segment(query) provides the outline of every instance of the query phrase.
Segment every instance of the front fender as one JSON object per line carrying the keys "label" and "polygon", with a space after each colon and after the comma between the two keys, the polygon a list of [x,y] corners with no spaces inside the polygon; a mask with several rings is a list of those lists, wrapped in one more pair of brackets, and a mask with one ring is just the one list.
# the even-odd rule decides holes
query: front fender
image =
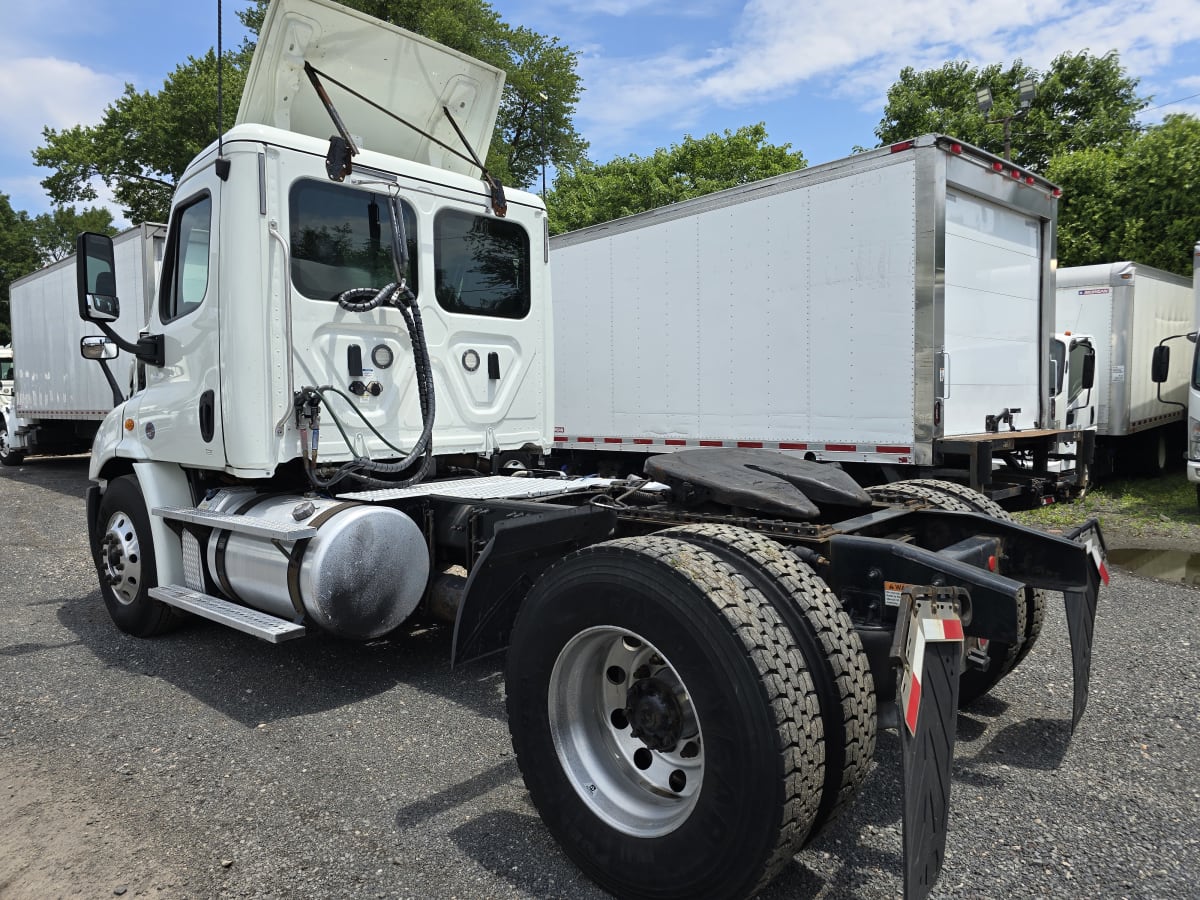
{"label": "front fender", "polygon": [[107,464],[119,456],[129,457],[129,454],[120,452],[122,442],[126,440],[124,424],[128,404],[121,404],[110,411],[102,421],[94,437],[89,468],[89,479],[94,482],[100,481]]}

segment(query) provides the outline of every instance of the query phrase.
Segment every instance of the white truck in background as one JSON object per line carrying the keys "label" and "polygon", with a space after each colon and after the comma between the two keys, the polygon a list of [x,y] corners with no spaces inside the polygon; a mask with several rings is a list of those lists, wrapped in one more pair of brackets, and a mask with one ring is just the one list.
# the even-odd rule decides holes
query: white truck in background
{"label": "white truck in background", "polygon": [[[1070,496],[1085,480],[1091,435],[1080,427],[1055,427],[1050,418],[1049,343],[1054,324],[1054,245],[1059,189],[1032,173],[948,136],[927,136],[554,237],[550,241],[555,290],[556,391],[555,456],[579,472],[640,470],[644,456],[695,447],[774,448],[806,459],[839,463],[861,480],[883,482],[916,477],[952,478],[996,498]],[[1052,458],[1062,440],[1077,441],[1082,450],[1065,460]]]}
{"label": "white truck in background", "polygon": [[[9,398],[12,393],[12,381],[13,357],[11,345],[0,346],[0,398]],[[7,399],[0,399],[0,406],[7,403]]]}
{"label": "white truck in background", "polygon": [[147,639],[198,615],[262,639],[247,655],[315,631],[364,642],[440,620],[453,664],[506,650],[505,695],[515,759],[546,826],[587,875],[619,897],[749,897],[792,868],[793,855],[850,803],[873,767],[877,728],[899,730],[905,895],[927,897],[944,857],[957,706],[985,694],[1020,663],[1039,635],[1046,590],[1062,591],[1072,650],[1072,724],[1086,708],[1095,608],[1105,575],[1103,538],[1095,520],[1062,537],[1023,527],[970,488],[938,481],[865,490],[836,467],[761,448],[696,449],[649,458],[645,479],[570,478],[538,466],[552,443],[555,360],[545,206],[536,194],[504,190],[478,162],[491,143],[504,79],[502,71],[327,0],[274,0],[261,28],[236,123],[183,171],[172,204],[160,290],[137,343],[119,336],[113,241],[87,232],[78,238],[78,313],[106,335],[80,351],[101,360],[119,345],[141,362],[145,376],[105,419],[92,446],[86,522],[103,604],[119,630]]}
{"label": "white truck in background", "polygon": [[[114,390],[95,363],[79,356],[80,341],[102,333],[79,318],[74,254],[13,282],[10,291],[12,389],[0,403],[0,465],[19,465],[27,454],[58,454],[87,452],[102,420],[115,405]],[[166,231],[164,225],[144,224],[123,231],[113,239],[117,275],[116,294],[131,301],[114,327],[123,337],[134,340],[146,319],[161,267]],[[127,355],[115,374],[121,393],[128,393],[133,364]]]}
{"label": "white truck in background", "polygon": [[[1151,367],[1151,380],[1160,385],[1175,380],[1181,372],[1187,384],[1187,397],[1185,403],[1180,403],[1187,415],[1185,460],[1188,481],[1196,485],[1198,506],[1200,503],[1200,341],[1200,240],[1193,248],[1193,289],[1192,330],[1163,339],[1154,350]],[[1186,337],[1194,346],[1185,362],[1171,366],[1169,341]]]}
{"label": "white truck in background", "polygon": [[[1182,448],[1188,377],[1183,366],[1177,366],[1165,383],[1158,385],[1150,379],[1153,349],[1164,339],[1193,327],[1195,312],[1192,280],[1155,268],[1128,261],[1064,268],[1056,273],[1056,315],[1058,352],[1052,351],[1052,371],[1072,395],[1056,411],[1064,426],[1094,426],[1097,433],[1093,469],[1099,477],[1113,472],[1160,474]],[[1094,348],[1096,377],[1093,391],[1081,391],[1072,354],[1087,344]]]}

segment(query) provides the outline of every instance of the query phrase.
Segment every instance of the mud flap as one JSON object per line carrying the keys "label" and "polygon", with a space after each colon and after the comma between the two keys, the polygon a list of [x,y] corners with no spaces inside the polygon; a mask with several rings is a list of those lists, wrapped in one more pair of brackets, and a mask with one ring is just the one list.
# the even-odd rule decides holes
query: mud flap
{"label": "mud flap", "polygon": [[1094,518],[1066,535],[1070,539],[1085,545],[1095,565],[1089,568],[1087,588],[1079,590],[1067,590],[1063,592],[1072,653],[1073,671],[1073,695],[1072,732],[1077,725],[1086,709],[1089,694],[1091,657],[1094,627],[1100,584],[1109,582],[1104,541]]}
{"label": "mud flap", "polygon": [[956,588],[913,588],[902,595],[893,652],[900,669],[897,701],[899,708],[903,782],[904,897],[908,900],[919,900],[928,896],[938,878],[943,864],[946,842],[963,636],[959,597],[966,593]]}

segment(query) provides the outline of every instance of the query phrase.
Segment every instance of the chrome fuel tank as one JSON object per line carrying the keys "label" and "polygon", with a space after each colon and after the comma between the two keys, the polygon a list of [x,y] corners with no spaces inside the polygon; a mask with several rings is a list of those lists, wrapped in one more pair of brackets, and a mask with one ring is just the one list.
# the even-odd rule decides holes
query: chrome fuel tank
{"label": "chrome fuel tank", "polygon": [[209,539],[206,554],[207,570],[220,589],[233,599],[285,619],[306,618],[321,629],[344,638],[364,640],[380,636],[400,625],[416,608],[424,592],[429,573],[428,549],[419,527],[407,516],[391,508],[298,496],[260,496],[244,490],[220,491],[202,505],[209,510],[317,528],[317,536],[291,545],[251,535],[216,529]]}

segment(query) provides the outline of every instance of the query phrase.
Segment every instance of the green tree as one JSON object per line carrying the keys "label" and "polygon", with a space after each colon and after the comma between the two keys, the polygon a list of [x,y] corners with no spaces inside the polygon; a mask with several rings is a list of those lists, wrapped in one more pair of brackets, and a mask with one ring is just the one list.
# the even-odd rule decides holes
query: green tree
{"label": "green tree", "polygon": [[1060,154],[1052,160],[1046,175],[1065,189],[1060,204],[1058,241],[1060,265],[1068,266],[1132,260],[1187,276],[1192,275],[1192,248],[1200,236],[1200,118],[1180,114],[1168,116],[1161,125],[1150,127],[1122,147],[1098,147]]}
{"label": "green tree", "polygon": [[11,338],[9,307],[9,288],[13,281],[37,269],[41,263],[34,235],[33,222],[25,211],[13,210],[8,195],[0,193],[0,344],[10,344]]}
{"label": "green tree", "polygon": [[89,230],[113,235],[112,217],[108,209],[92,208],[78,212],[73,209],[60,207],[32,218],[24,210],[13,210],[8,195],[0,194],[0,344],[11,343],[9,288],[12,282],[74,252],[75,240],[79,232]]}
{"label": "green tree", "polygon": [[801,151],[792,151],[790,144],[775,145],[768,143],[765,125],[761,123],[718,134],[714,133],[698,139],[687,135],[682,142],[643,158],[633,154],[602,164],[585,162],[569,170],[560,172],[547,199],[552,234],[574,230],[805,167],[807,163]]}
{"label": "green tree", "polygon": [[[93,181],[96,177],[108,186],[127,219],[135,222],[166,221],[175,184],[190,160],[217,137],[217,64],[214,50],[197,59],[190,57],[168,76],[160,92],[138,91],[128,83],[121,97],[108,106],[99,125],[43,130],[44,144],[33,152],[35,162],[54,171],[41,183],[56,204],[71,204],[98,198]],[[226,129],[233,124],[249,58],[249,48],[225,52],[224,82],[226,102],[223,110]]]}
{"label": "green tree", "polygon": [[[1043,73],[1017,60],[1007,68],[994,64],[977,69],[962,61],[949,61],[940,67],[919,72],[907,66],[889,90],[883,118],[875,130],[882,146],[929,132],[946,133],[1000,155],[1004,151],[1004,126],[988,122],[1011,115],[1017,110],[1019,81],[1031,77],[1037,80],[1037,94],[1026,115],[1011,120],[1013,161],[1026,168],[1044,172],[1053,154],[1128,141],[1137,133],[1136,115],[1149,102],[1137,95],[1138,80],[1126,75],[1115,52],[1097,57],[1085,51],[1058,55]],[[976,90],[990,87],[995,105],[987,116],[977,110]]]}
{"label": "green tree", "polygon": [[111,212],[103,207],[88,208],[81,212],[69,207],[60,206],[47,213],[40,214],[32,220],[34,240],[42,265],[47,265],[75,253],[77,235],[83,232],[93,232],[111,235],[116,233]]}

